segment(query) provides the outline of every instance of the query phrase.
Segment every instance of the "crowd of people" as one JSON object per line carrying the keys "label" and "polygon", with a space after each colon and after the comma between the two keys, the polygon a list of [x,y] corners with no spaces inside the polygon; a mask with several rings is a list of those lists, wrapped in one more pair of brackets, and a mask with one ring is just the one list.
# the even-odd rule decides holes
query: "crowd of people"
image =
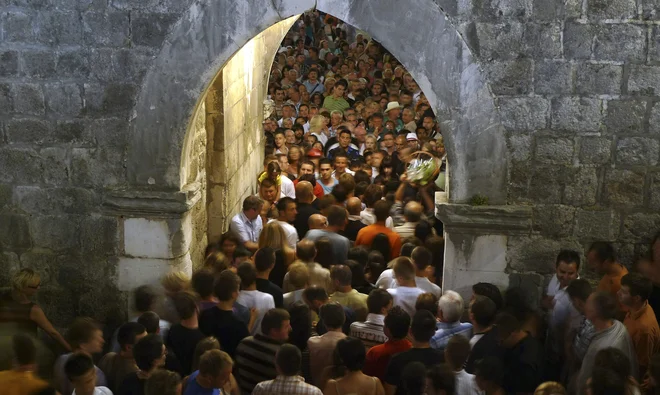
{"label": "crowd of people", "polygon": [[[219,240],[211,242],[192,276],[175,271],[162,277],[159,288],[146,284],[132,291],[132,316],[114,331],[86,317],[77,318],[62,337],[33,299],[41,285],[40,274],[27,267],[13,274],[10,291],[0,296],[0,326],[11,338],[12,368],[0,372],[0,394],[153,395],[287,394],[428,395],[576,394],[625,395],[660,393],[660,331],[654,310],[660,307],[660,237],[655,238],[650,255],[630,271],[618,261],[612,244],[597,241],[585,252],[587,265],[602,277],[596,285],[579,277],[582,251],[558,250],[556,270],[539,302],[520,287],[502,290],[492,283],[476,283],[469,301],[453,290],[442,290],[444,247],[442,224],[434,219],[434,193],[444,188],[444,150],[437,122],[415,80],[379,44],[358,33],[349,39],[350,28],[331,16],[311,12],[304,15],[286,37],[272,69],[269,89],[274,114],[263,123],[267,143],[263,172],[257,176],[258,194],[244,199],[242,209]],[[409,161],[419,150],[438,158],[441,168],[426,185],[411,182],[407,175]],[[49,368],[53,377],[38,376],[38,328],[64,351]]]}

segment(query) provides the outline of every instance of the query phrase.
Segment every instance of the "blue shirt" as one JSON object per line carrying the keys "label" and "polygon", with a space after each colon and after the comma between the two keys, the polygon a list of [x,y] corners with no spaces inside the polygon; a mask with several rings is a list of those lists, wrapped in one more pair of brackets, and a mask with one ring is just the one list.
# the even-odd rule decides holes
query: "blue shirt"
{"label": "blue shirt", "polygon": [[196,379],[196,378],[199,373],[199,369],[190,375],[188,380],[185,384],[185,390],[183,395],[219,395],[221,394],[220,390],[216,388],[210,389],[204,388],[200,386]]}
{"label": "blue shirt", "polygon": [[435,349],[444,349],[446,346],[450,338],[455,335],[460,335],[470,339],[472,334],[472,324],[457,322],[453,323],[437,322],[437,331],[430,341],[430,346]]}
{"label": "blue shirt", "polygon": [[248,242],[258,243],[259,236],[263,228],[261,216],[257,216],[254,220],[250,221],[242,211],[232,218],[230,225],[230,229],[238,235],[243,243]]}

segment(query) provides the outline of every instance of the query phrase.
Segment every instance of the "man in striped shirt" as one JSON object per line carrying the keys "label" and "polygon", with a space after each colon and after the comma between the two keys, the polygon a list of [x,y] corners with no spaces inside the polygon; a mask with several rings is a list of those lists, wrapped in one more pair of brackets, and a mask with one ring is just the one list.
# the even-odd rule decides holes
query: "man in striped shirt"
{"label": "man in striped shirt", "polygon": [[302,360],[302,356],[300,351],[296,346],[289,344],[283,344],[276,355],[276,362],[278,375],[275,379],[259,383],[255,388],[251,395],[322,395],[321,389],[306,383],[303,377],[299,376]]}
{"label": "man in striped shirt", "polygon": [[261,333],[243,339],[236,350],[235,357],[237,374],[236,375],[240,389],[243,394],[251,394],[257,384],[263,381],[275,379],[278,375],[275,361],[275,357],[280,348],[286,341],[291,330],[289,313],[283,309],[271,309],[264,316],[261,322]]}
{"label": "man in striped shirt", "polygon": [[367,350],[374,346],[385,343],[387,338],[384,333],[384,320],[388,310],[392,307],[393,302],[393,298],[385,289],[375,289],[369,295],[367,299],[368,314],[365,322],[355,322],[351,324],[351,328],[350,335],[359,339],[363,342]]}

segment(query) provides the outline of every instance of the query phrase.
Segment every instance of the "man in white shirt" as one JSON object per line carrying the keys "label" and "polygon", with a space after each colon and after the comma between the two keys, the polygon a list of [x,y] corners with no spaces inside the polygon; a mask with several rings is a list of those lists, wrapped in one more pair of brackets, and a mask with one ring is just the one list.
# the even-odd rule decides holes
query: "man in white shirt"
{"label": "man in white shirt", "polygon": [[[374,210],[373,208],[376,202],[382,200],[383,194],[381,187],[374,184],[370,184],[365,191],[363,201],[367,207],[360,214],[362,221],[365,225],[373,225],[376,221]],[[393,220],[390,215],[386,220],[386,227],[393,230]]]}
{"label": "man in white shirt", "polygon": [[400,235],[402,239],[416,235],[415,234],[415,228],[417,224],[421,221],[423,213],[423,206],[418,202],[414,201],[410,201],[404,206],[403,214],[405,221],[401,226],[395,226],[393,230]]}
{"label": "man in white shirt", "polygon": [[257,273],[256,268],[252,262],[243,262],[238,266],[237,273],[241,280],[241,290],[236,302],[250,309],[255,308],[257,315],[251,333],[253,335],[260,333],[262,320],[267,311],[276,307],[272,295],[257,290],[256,285]]}
{"label": "man in white shirt", "polygon": [[295,249],[299,239],[297,231],[291,223],[295,220],[297,213],[296,203],[291,197],[282,197],[277,203],[278,216],[277,223],[284,229],[289,247]]}
{"label": "man in white shirt", "polygon": [[[431,293],[439,299],[442,295],[441,287],[431,282],[426,276],[427,271],[432,268],[433,259],[432,258],[432,253],[426,247],[420,246],[414,249],[412,253],[411,258],[415,266],[415,281],[416,287],[421,289],[427,293]],[[397,288],[398,284],[394,274],[393,270],[389,269],[383,272],[377,281],[376,286],[380,288]]]}
{"label": "man in white shirt", "polygon": [[475,376],[466,372],[463,367],[468,358],[471,349],[470,344],[467,338],[463,336],[452,336],[449,340],[444,350],[445,360],[454,373],[455,381],[455,395],[480,395],[481,393],[475,381]]}
{"label": "man in white shirt", "polygon": [[415,306],[417,298],[420,294],[425,293],[422,289],[416,287],[415,282],[415,266],[409,258],[405,257],[400,257],[395,260],[393,268],[394,277],[399,287],[386,290],[393,296],[393,305],[399,306],[412,317],[415,315],[416,310]]}
{"label": "man in white shirt", "polygon": [[263,224],[260,215],[264,202],[259,196],[249,196],[244,200],[242,211],[233,217],[230,224],[230,230],[237,234],[246,248],[253,252],[258,249],[258,242],[259,236],[263,228]]}

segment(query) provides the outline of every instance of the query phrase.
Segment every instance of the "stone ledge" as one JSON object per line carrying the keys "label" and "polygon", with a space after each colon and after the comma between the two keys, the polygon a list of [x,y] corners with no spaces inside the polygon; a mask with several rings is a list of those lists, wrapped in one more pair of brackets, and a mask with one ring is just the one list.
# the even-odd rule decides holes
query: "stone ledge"
{"label": "stone ledge", "polygon": [[179,217],[183,214],[189,211],[200,201],[202,192],[201,184],[197,182],[188,185],[181,191],[128,190],[108,192],[104,197],[102,206],[104,213],[114,215],[120,215],[142,217]]}
{"label": "stone ledge", "polygon": [[532,228],[532,207],[524,206],[478,206],[455,204],[436,204],[436,216],[444,225],[446,231],[481,235],[488,234],[500,234],[504,235],[517,234],[527,234],[531,232]]}

